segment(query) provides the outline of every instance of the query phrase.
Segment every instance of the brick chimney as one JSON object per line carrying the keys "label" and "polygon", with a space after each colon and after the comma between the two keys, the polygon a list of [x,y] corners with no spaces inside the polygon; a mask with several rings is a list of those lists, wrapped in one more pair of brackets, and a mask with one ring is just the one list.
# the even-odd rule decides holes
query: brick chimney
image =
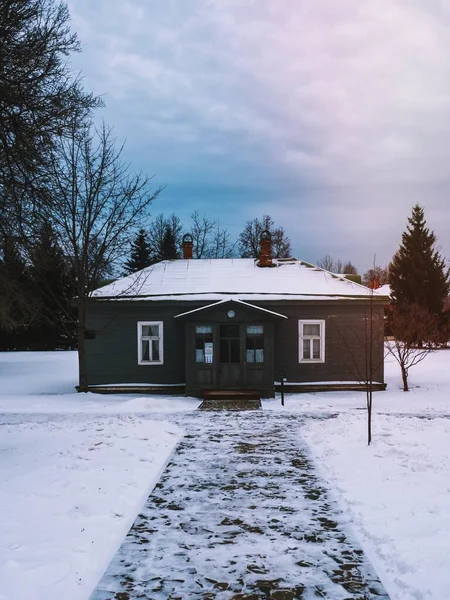
{"label": "brick chimney", "polygon": [[182,243],[183,257],[185,260],[189,260],[193,258],[193,238],[191,234],[186,234],[183,236]]}
{"label": "brick chimney", "polygon": [[263,230],[260,236],[260,253],[258,267],[272,267],[273,265],[272,260],[271,235],[268,230]]}

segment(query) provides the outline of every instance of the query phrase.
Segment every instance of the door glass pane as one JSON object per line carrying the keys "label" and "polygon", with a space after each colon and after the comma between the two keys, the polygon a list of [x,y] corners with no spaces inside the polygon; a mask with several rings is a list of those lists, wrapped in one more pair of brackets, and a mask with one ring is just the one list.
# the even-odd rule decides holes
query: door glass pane
{"label": "door glass pane", "polygon": [[210,325],[199,325],[201,326],[196,326],[195,330],[197,334],[212,334],[212,326]]}
{"label": "door glass pane", "polygon": [[304,324],[303,327],[303,335],[306,336],[320,336],[320,324]]}
{"label": "door glass pane", "polygon": [[239,324],[223,324],[225,325],[220,325],[220,337],[223,338],[231,338],[235,337],[238,338],[240,334],[239,331]]}
{"label": "door glass pane", "polygon": [[263,326],[246,326],[246,355],[247,363],[264,363],[264,331]]}
{"label": "door glass pane", "polygon": [[142,340],[142,360],[144,361],[148,361],[150,360],[149,353],[149,341],[145,340]]}
{"label": "door glass pane", "polygon": [[230,362],[229,357],[229,340],[225,339],[220,339],[220,363],[228,363]]}
{"label": "door glass pane", "polygon": [[229,340],[230,348],[230,363],[240,363],[240,340],[238,339],[231,339]]}
{"label": "door glass pane", "polygon": [[211,364],[214,362],[213,341],[212,326],[196,326],[195,349],[195,357],[196,363],[204,363]]}
{"label": "door glass pane", "polygon": [[261,335],[264,333],[264,329],[262,325],[254,325],[250,326],[247,326],[246,329],[247,335]]}
{"label": "door glass pane", "polygon": [[151,340],[152,348],[152,361],[160,361],[160,349],[159,340]]}
{"label": "door glass pane", "polygon": [[313,359],[320,359],[320,339],[314,339],[312,340],[313,350]]}
{"label": "door glass pane", "polygon": [[309,359],[311,358],[310,351],[310,340],[308,339],[303,339],[303,359]]}

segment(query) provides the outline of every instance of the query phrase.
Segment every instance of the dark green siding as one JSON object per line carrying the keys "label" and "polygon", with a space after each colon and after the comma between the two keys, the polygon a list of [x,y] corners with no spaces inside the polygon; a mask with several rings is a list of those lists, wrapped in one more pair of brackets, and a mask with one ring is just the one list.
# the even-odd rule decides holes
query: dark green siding
{"label": "dark green siding", "polygon": [[[210,303],[177,301],[167,302],[121,301],[96,301],[91,303],[88,327],[95,331],[95,339],[86,341],[89,384],[149,383],[154,384],[186,383],[186,368],[192,355],[185,352],[185,331],[188,323],[215,322],[226,322],[229,303],[179,319],[173,316]],[[271,371],[276,379],[282,369],[290,382],[327,381],[362,381],[365,375],[366,323],[370,322],[370,303],[357,300],[306,302],[281,301],[252,303],[287,316],[288,320],[275,318],[264,313],[233,304],[237,320],[244,322],[272,322],[274,333],[274,361]],[[298,363],[298,319],[322,319],[326,321],[325,340],[325,362],[316,364]],[[138,365],[137,352],[137,321],[164,321],[164,365]],[[373,380],[383,382],[383,340],[382,336],[383,306],[374,301],[373,313],[377,322],[373,364],[377,367]]]}
{"label": "dark green siding", "polygon": [[[278,306],[279,311],[289,316],[289,320],[277,323],[275,334],[275,373],[276,377],[282,370],[290,382],[333,381],[364,381],[366,369],[366,354],[368,327],[370,320],[370,306],[354,302],[345,304],[337,304]],[[325,319],[325,363],[299,363],[298,336],[298,321],[304,319]],[[373,306],[374,340],[373,349],[374,381],[384,382],[384,365],[383,322],[384,310],[383,306]]]}
{"label": "dark green siding", "polygon": [[[90,385],[113,383],[185,383],[184,324],[173,319],[180,307],[161,306],[156,303],[118,302],[98,302],[92,305],[89,316],[88,327],[95,331],[95,340],[86,340],[86,349],[88,369],[88,380]],[[137,346],[137,321],[164,321],[164,365],[138,365]]]}

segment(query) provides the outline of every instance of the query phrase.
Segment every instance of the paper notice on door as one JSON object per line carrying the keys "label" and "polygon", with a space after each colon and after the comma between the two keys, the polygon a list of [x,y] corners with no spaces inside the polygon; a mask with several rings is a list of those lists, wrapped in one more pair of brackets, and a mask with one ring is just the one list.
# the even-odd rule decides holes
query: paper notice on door
{"label": "paper notice on door", "polygon": [[213,363],[213,343],[211,342],[205,342],[204,347],[205,359],[205,363]]}

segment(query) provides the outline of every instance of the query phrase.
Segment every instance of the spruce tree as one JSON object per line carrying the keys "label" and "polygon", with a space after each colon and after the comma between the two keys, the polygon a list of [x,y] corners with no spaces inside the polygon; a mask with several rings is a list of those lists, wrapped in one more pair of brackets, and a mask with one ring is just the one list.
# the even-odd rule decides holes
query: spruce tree
{"label": "spruce tree", "polygon": [[130,274],[145,268],[153,264],[151,246],[148,240],[147,234],[144,229],[140,229],[131,245],[131,251],[129,260],[126,261],[124,266],[126,274]]}
{"label": "spruce tree", "polygon": [[161,245],[161,256],[158,258],[161,260],[173,260],[179,258],[179,257],[176,245],[176,237],[174,232],[171,226],[167,224],[164,234]]}
{"label": "spruce tree", "polygon": [[30,276],[34,287],[34,297],[38,303],[35,322],[28,333],[30,347],[38,349],[50,350],[63,346],[73,346],[75,338],[76,326],[76,317],[75,312],[71,305],[72,298],[76,295],[75,282],[69,270],[67,262],[59,245],[54,231],[49,222],[43,224],[39,231],[39,236],[31,252]]}
{"label": "spruce tree", "polygon": [[19,245],[13,237],[9,236],[4,238],[1,245],[0,272],[0,350],[11,350],[28,349],[28,333],[30,328],[37,320],[39,302],[35,295],[29,267]]}
{"label": "spruce tree", "polygon": [[411,305],[419,305],[425,309],[431,314],[440,315],[450,287],[450,270],[446,268],[444,260],[435,248],[436,238],[435,234],[426,227],[423,208],[416,204],[412,210],[412,214],[408,221],[407,229],[402,235],[402,242],[389,267],[389,280],[394,308]]}

